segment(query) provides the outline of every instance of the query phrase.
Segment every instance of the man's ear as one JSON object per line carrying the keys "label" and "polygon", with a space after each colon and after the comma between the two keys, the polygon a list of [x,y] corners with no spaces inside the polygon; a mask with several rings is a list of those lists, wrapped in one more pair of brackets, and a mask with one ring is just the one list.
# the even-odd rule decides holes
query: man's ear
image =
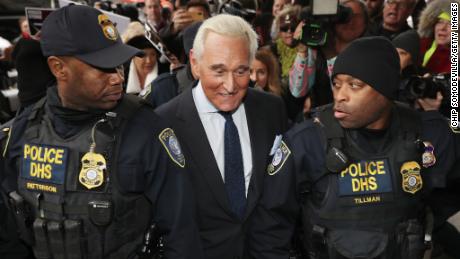
{"label": "man's ear", "polygon": [[66,62],[62,59],[56,56],[49,56],[47,60],[48,65],[51,71],[58,81],[61,81],[66,79],[67,78],[67,74],[66,70],[67,66]]}
{"label": "man's ear", "polygon": [[199,79],[199,66],[197,61],[195,57],[193,49],[191,49],[189,55],[189,57],[191,68],[192,73],[195,78],[195,79]]}

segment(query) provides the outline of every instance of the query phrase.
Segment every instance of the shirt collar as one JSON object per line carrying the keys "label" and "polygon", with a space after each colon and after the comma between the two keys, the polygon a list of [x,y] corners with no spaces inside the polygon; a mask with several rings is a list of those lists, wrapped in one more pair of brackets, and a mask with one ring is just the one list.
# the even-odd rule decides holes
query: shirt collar
{"label": "shirt collar", "polygon": [[193,90],[193,95],[195,103],[198,113],[213,113],[218,112],[218,110],[209,100],[206,96],[203,89],[202,85],[200,80],[197,85]]}

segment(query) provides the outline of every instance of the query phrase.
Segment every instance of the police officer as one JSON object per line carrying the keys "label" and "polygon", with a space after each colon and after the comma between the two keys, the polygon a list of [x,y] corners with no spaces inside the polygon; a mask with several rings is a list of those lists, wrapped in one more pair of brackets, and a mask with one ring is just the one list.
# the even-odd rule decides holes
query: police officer
{"label": "police officer", "polygon": [[164,257],[169,258],[202,258],[198,234],[194,221],[193,201],[184,168],[186,163],[173,130],[137,97],[122,96],[123,69],[120,65],[136,55],[141,55],[142,51],[123,44],[114,25],[106,15],[95,9],[87,6],[70,5],[55,11],[46,18],[42,28],[41,47],[57,83],[48,89],[46,96],[35,104],[32,109],[22,112],[14,122],[5,155],[6,178],[2,183],[10,198],[22,239],[32,246],[36,258],[147,258],[155,249],[155,237],[162,234],[164,242]]}
{"label": "police officer", "polygon": [[445,120],[440,114],[433,112],[421,115],[392,101],[396,98],[399,81],[399,59],[396,51],[389,41],[381,36],[357,39],[338,56],[333,71],[333,84],[334,104],[319,108],[314,118],[294,127],[281,139],[275,142],[272,154],[272,161],[268,166],[263,196],[255,213],[252,231],[253,238],[252,255],[256,258],[288,258],[289,244],[299,217],[300,221],[298,230],[304,258],[377,258],[381,259],[422,258],[425,248],[424,210],[422,199],[433,187],[444,187],[446,173],[453,163],[453,144],[451,132]]}

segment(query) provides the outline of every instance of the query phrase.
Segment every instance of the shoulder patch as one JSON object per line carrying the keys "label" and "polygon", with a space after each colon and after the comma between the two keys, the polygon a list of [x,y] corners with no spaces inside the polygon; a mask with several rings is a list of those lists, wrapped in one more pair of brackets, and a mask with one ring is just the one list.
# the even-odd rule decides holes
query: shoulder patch
{"label": "shoulder patch", "polygon": [[268,167],[267,170],[268,175],[275,175],[283,166],[287,159],[291,153],[290,149],[288,147],[284,142],[285,141],[281,141],[281,143],[278,147],[274,153],[272,160],[272,161]]}
{"label": "shoulder patch", "polygon": [[272,148],[270,150],[270,154],[268,155],[272,156],[276,153],[275,152],[279,147],[281,143],[282,139],[282,135],[276,135]]}
{"label": "shoulder patch", "polygon": [[167,152],[172,161],[176,163],[178,165],[183,168],[185,167],[185,158],[183,154],[178,140],[174,132],[171,128],[165,128],[159,135],[159,139],[162,144]]}

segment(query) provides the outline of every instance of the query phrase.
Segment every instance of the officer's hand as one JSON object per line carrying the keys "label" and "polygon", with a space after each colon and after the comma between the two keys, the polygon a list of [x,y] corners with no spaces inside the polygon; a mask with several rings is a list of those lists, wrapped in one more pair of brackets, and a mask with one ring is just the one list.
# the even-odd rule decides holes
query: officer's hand
{"label": "officer's hand", "polygon": [[182,30],[189,25],[193,23],[194,20],[193,19],[191,15],[187,10],[183,9],[178,9],[173,15],[172,21],[173,23],[173,33],[175,34]]}
{"label": "officer's hand", "polygon": [[425,111],[432,111],[439,110],[443,97],[440,91],[438,91],[435,99],[431,98],[423,98],[417,99],[417,104]]}

